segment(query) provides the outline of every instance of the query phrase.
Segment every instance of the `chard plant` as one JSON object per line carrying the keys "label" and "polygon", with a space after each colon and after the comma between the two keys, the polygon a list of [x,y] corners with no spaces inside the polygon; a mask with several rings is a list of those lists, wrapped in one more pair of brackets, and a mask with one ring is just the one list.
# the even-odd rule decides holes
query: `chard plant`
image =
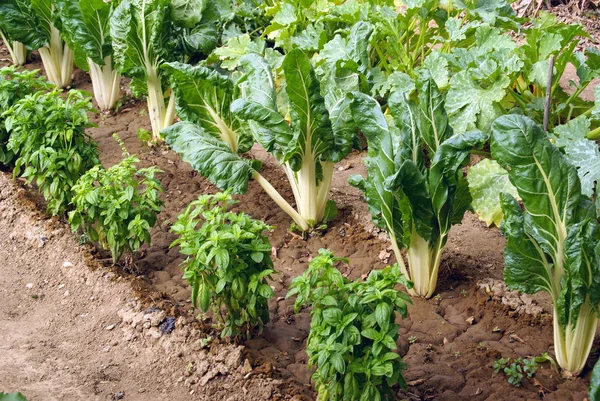
{"label": "chard plant", "polygon": [[68,87],[72,79],[74,55],[72,51],[62,38],[60,32],[55,23],[61,21],[56,12],[53,0],[5,0],[0,5],[0,13],[1,27],[12,40],[22,42],[29,50],[38,50],[42,60],[47,77],[58,89]]}
{"label": "chard plant", "polygon": [[208,53],[217,43],[217,30],[210,27],[218,22],[220,16],[210,8],[200,7],[207,3],[188,0],[171,1],[167,0],[124,0],[115,8],[110,21],[110,32],[113,44],[114,58],[117,67],[123,74],[132,78],[131,87],[134,94],[147,96],[149,114],[154,141],[161,141],[160,132],[173,123],[175,116],[175,99],[170,92],[160,66],[167,61],[185,61],[193,54]]}
{"label": "chard plant", "polygon": [[[8,110],[21,99],[28,95],[36,92],[49,90],[52,88],[52,84],[43,78],[38,76],[39,70],[30,71],[24,70],[18,70],[13,66],[0,68],[0,110],[4,111]],[[11,166],[14,161],[15,155],[12,151],[7,148],[10,132],[6,129],[5,124],[6,115],[0,112],[0,163],[6,166]]]}
{"label": "chard plant", "polygon": [[53,215],[65,214],[72,196],[72,187],[82,174],[99,163],[96,144],[84,129],[94,126],[89,121],[88,112],[92,111],[92,102],[79,91],[69,91],[64,98],[61,91],[55,90],[49,93],[39,92],[25,96],[10,109],[3,114],[5,127],[9,134],[7,149],[15,154],[14,175],[25,178],[28,184],[34,181],[48,203],[47,210]]}
{"label": "chard plant", "polygon": [[557,363],[563,369],[566,376],[576,376],[582,371],[593,342],[597,324],[600,300],[600,284],[598,280],[600,261],[600,227],[597,210],[589,198],[582,194],[581,182],[574,167],[570,165],[558,149],[549,142],[542,128],[526,116],[508,115],[499,118],[492,124],[491,155],[505,168],[522,201],[523,207],[509,194],[501,194],[501,201],[504,218],[502,230],[506,238],[504,278],[508,288],[531,294],[546,290],[552,298],[554,314],[554,345]]}
{"label": "chard plant", "polygon": [[77,180],[72,189],[73,195],[71,203],[74,209],[69,214],[69,222],[74,232],[82,231],[84,235],[92,241],[99,241],[103,248],[111,251],[113,264],[117,264],[124,253],[130,255],[145,243],[150,244],[150,229],[157,223],[157,216],[163,204],[159,197],[162,187],[154,175],[163,172],[155,167],[137,169],[136,165],[140,159],[129,154],[121,141],[115,133],[114,137],[119,143],[123,152],[123,159],[117,164],[107,169],[99,164],[89,170]]}
{"label": "chard plant", "polygon": [[132,89],[134,93],[147,95],[148,111],[152,128],[153,140],[160,141],[160,131],[173,123],[175,116],[175,105],[174,98],[165,94],[166,89],[163,85],[160,74],[160,65],[172,50],[172,44],[168,42],[171,35],[170,28],[170,14],[168,2],[161,0],[124,0],[115,9],[110,24],[110,31],[113,42],[114,56],[119,69],[122,73],[132,78]]}
{"label": "chard plant", "polygon": [[[220,128],[215,116],[202,118],[197,125],[189,121],[180,122],[163,131],[166,142],[197,170],[221,189],[230,189],[235,193],[245,193],[250,179],[255,180],[275,202],[280,207],[290,216],[302,231],[306,231],[334,217],[337,212],[333,201],[328,199],[335,163],[347,155],[351,149],[356,135],[356,130],[349,127],[350,121],[341,113],[331,113],[327,109],[320,85],[308,56],[300,50],[293,50],[286,55],[283,61],[283,75],[286,81],[285,92],[288,102],[278,104],[275,83],[270,66],[264,59],[256,54],[248,54],[241,59],[245,74],[237,83],[240,87],[241,97],[230,103],[231,116],[221,107],[221,115],[218,120],[224,122]],[[288,178],[296,203],[297,210],[293,208],[258,171],[259,163],[240,157],[231,145],[236,141],[227,141],[227,132],[232,130],[236,118],[246,122],[255,141],[280,162]],[[171,71],[182,68],[171,64]],[[221,97],[225,105],[229,98]],[[286,110],[290,111],[288,124]],[[200,109],[208,111],[206,107],[195,108]]]}
{"label": "chard plant", "polygon": [[313,258],[304,274],[293,279],[287,297],[296,296],[295,309],[297,313],[301,307],[311,307],[311,325],[306,347],[309,367],[316,367],[312,378],[318,391],[318,401],[341,400],[395,400],[394,385],[407,388],[401,371],[407,368],[395,350],[399,327],[396,323],[396,311],[405,319],[407,312],[407,303],[411,303],[410,297],[395,288],[399,282],[407,287],[411,285],[396,265],[380,270],[372,270],[366,280],[351,281],[344,277],[334,265],[339,262],[349,262],[345,259],[337,258],[328,250],[320,249],[317,257]]}
{"label": "chard plant", "polygon": [[188,256],[181,266],[185,269],[184,277],[192,287],[192,304],[204,312],[212,311],[213,317],[222,329],[221,337],[249,335],[251,330],[257,326],[260,332],[269,319],[268,301],[275,294],[267,281],[274,272],[271,256],[271,246],[268,238],[263,233],[271,228],[260,220],[255,220],[243,213],[234,213],[228,210],[236,203],[228,192],[211,195],[204,195],[190,204],[173,225],[171,231],[180,236],[170,246],[180,246],[180,253]]}
{"label": "chard plant", "polygon": [[5,45],[8,51],[11,58],[12,64],[16,66],[21,66],[25,64],[27,60],[27,50],[24,44],[18,41],[11,41],[3,31],[2,28],[2,21],[0,21],[0,37]]}
{"label": "chard plant", "polygon": [[99,109],[106,110],[114,108],[120,97],[120,73],[115,67],[112,54],[112,41],[110,37],[109,24],[114,2],[101,0],[54,0],[55,7],[61,20],[61,32],[66,39],[70,48],[74,50],[75,62],[78,67],[89,73],[92,81],[94,96],[98,104]]}
{"label": "chard plant", "polygon": [[[376,100],[362,93],[353,93],[351,108],[353,118],[367,139],[369,147],[368,154],[364,161],[368,170],[368,177],[352,176],[349,183],[363,191],[375,224],[387,232],[402,272],[414,285],[409,294],[429,298],[434,294],[442,254],[451,226],[460,222],[472,202],[467,183],[461,168],[469,162],[469,153],[473,148],[482,146],[488,137],[481,132],[474,131],[463,134],[454,134],[444,107],[443,97],[433,79],[423,74],[418,83],[418,99],[408,98],[404,92],[396,91],[391,94],[388,103],[392,121],[387,119]],[[406,250],[406,263],[402,251]]]}

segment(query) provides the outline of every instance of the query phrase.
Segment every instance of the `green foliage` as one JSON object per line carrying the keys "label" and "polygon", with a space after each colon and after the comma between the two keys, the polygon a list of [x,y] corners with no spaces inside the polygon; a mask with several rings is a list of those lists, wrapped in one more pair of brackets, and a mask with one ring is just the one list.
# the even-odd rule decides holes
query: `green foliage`
{"label": "green foliage", "polygon": [[72,189],[74,210],[69,213],[69,222],[75,232],[81,230],[91,241],[99,241],[104,249],[110,249],[114,264],[117,264],[122,254],[135,252],[144,243],[150,243],[150,230],[155,224],[163,203],[158,197],[163,188],[154,175],[162,171],[154,167],[138,169],[136,165],[140,160],[128,154],[121,141],[115,134],[115,139],[121,144],[124,160],[106,170],[100,164],[86,172],[77,182]]}
{"label": "green foliage", "polygon": [[34,50],[43,47],[50,38],[50,31],[49,26],[44,25],[41,20],[33,5],[38,2],[25,0],[5,0],[0,5],[0,29],[5,32],[10,39],[18,41],[26,45],[30,50]]}
{"label": "green foliage", "polygon": [[407,295],[395,289],[399,282],[408,287],[412,286],[401,273],[397,265],[380,270],[373,270],[365,281],[361,280],[349,281],[336,269],[335,263],[348,260],[335,257],[329,250],[321,249],[318,256],[312,259],[305,273],[293,279],[287,297],[296,296],[295,308],[296,312],[302,307],[311,307],[311,325],[306,350],[309,357],[309,367],[317,366],[313,377],[318,393],[318,400],[394,400],[393,386],[397,384],[406,388],[401,371],[407,367],[395,351],[399,325],[395,324],[397,311],[404,318],[407,314],[407,304],[412,302]]}
{"label": "green foliage", "polygon": [[472,199],[472,206],[481,219],[489,226],[493,224],[499,227],[503,217],[499,197],[501,193],[508,193],[515,197],[518,197],[516,189],[510,182],[507,171],[502,168],[496,161],[489,159],[483,159],[478,163],[469,168],[467,178]]}
{"label": "green foliage", "polygon": [[499,373],[502,372],[507,378],[509,384],[520,387],[525,376],[530,379],[533,378],[538,368],[538,364],[549,362],[555,367],[555,361],[546,353],[542,353],[541,355],[524,359],[520,358],[510,359],[512,358],[501,358],[493,362],[493,368],[495,373]]}
{"label": "green foliage", "polygon": [[[245,75],[236,82],[238,88],[233,87],[233,82],[227,78],[201,67],[190,68],[181,64],[171,63],[165,68],[172,76],[182,115],[189,120],[178,123],[162,131],[168,144],[196,169],[221,189],[230,189],[235,193],[244,193],[251,178],[256,180],[281,208],[293,218],[295,223],[305,231],[335,217],[336,210],[333,201],[329,200],[329,193],[335,162],[339,161],[349,153],[355,141],[357,130],[351,122],[349,110],[342,108],[342,103],[331,101],[332,109],[328,110],[321,86],[309,57],[298,49],[286,54],[282,64],[285,81],[285,98],[279,96],[271,67],[265,59],[255,54],[246,54],[241,60]],[[238,156],[236,145],[250,141],[242,140],[247,125],[255,141],[280,161],[290,182],[297,206],[296,212],[258,172],[259,164]],[[233,101],[233,95],[239,92],[241,96]],[[345,99],[344,92],[339,98]]]}
{"label": "green foliage", "polygon": [[105,58],[112,55],[112,43],[109,30],[109,21],[113,3],[100,0],[52,0],[61,19],[61,33],[73,51],[76,64],[85,71],[89,71],[88,58],[100,66],[105,65]]}
{"label": "green foliage", "polygon": [[169,76],[176,99],[178,116],[182,119],[189,121],[201,127],[208,133],[225,142],[234,153],[238,152],[242,153],[248,151],[253,142],[252,137],[247,129],[247,125],[233,115],[230,110],[230,106],[238,91],[233,80],[211,69],[201,66],[192,67],[188,64],[174,62],[165,64],[163,68]]}
{"label": "green foliage", "polygon": [[54,215],[62,214],[67,210],[72,194],[72,188],[79,177],[99,162],[96,143],[85,133],[85,129],[94,126],[89,121],[88,112],[93,110],[90,99],[84,96],[80,91],[70,90],[64,99],[61,92],[56,90],[48,93],[40,92],[26,96],[17,102],[13,107],[3,114],[5,118],[5,127],[10,134],[7,149],[16,155],[14,175],[24,177],[29,184],[34,181],[48,202],[48,211]]}
{"label": "green foliage", "polygon": [[589,392],[589,396],[591,401],[596,401],[600,400],[600,363],[597,362],[594,367],[592,373],[590,383]]}
{"label": "green foliage", "polygon": [[[0,111],[5,111],[9,109],[18,101],[28,95],[40,91],[51,89],[51,84],[43,78],[38,76],[39,70],[32,71],[22,70],[18,70],[13,67],[4,67],[0,69]],[[11,165],[14,159],[14,153],[6,148],[9,138],[9,133],[4,124],[6,116],[0,112],[0,163],[8,166]]]}
{"label": "green foliage", "polygon": [[180,252],[188,257],[182,264],[185,270],[184,277],[192,287],[192,304],[204,312],[212,310],[214,319],[222,326],[221,337],[235,336],[239,334],[248,335],[252,329],[258,325],[259,332],[269,320],[268,301],[275,294],[267,281],[274,272],[271,255],[271,244],[263,232],[270,229],[268,225],[243,213],[234,213],[227,210],[235,203],[228,192],[211,195],[204,195],[190,204],[171,229],[179,237],[170,246],[180,246]]}
{"label": "green foliage", "polygon": [[71,81],[73,69],[73,54],[71,50],[64,42],[58,29],[62,22],[60,17],[56,12],[53,1],[47,0],[5,0],[0,3],[0,29],[5,32],[11,40],[21,42],[30,50],[38,50],[44,65],[45,72],[49,80],[59,88],[66,88]]}
{"label": "green foliage", "polygon": [[[411,293],[430,298],[435,290],[440,260],[451,226],[460,222],[471,203],[467,182],[461,168],[468,163],[469,153],[473,147],[481,147],[488,137],[478,131],[455,135],[449,124],[443,97],[433,79],[424,75],[417,82],[419,97],[407,98],[405,93],[398,91],[392,93],[388,102],[391,118],[387,119],[376,100],[362,93],[353,93],[351,108],[353,118],[367,139],[369,146],[368,156],[365,160],[368,170],[368,177],[350,176],[350,183],[363,191],[374,221],[379,227],[387,231],[402,271],[415,285]],[[401,249],[406,249],[409,270],[405,264]]]}
{"label": "green foliage", "polygon": [[0,392],[0,401],[27,401],[25,397],[19,392],[15,393],[4,393]]}
{"label": "green foliage", "polygon": [[497,118],[492,127],[493,135],[491,145],[492,155],[508,172],[510,181],[516,187],[524,207],[524,211],[511,195],[501,194],[502,209],[505,217],[502,229],[508,241],[505,250],[505,282],[510,289],[531,293],[546,291],[552,298],[554,309],[554,344],[558,364],[570,374],[577,375],[583,368],[591,347],[598,319],[598,307],[600,303],[600,283],[596,279],[600,262],[600,228],[597,211],[589,197],[582,194],[581,184],[576,170],[547,138],[541,127],[527,117],[516,115],[510,115]]}

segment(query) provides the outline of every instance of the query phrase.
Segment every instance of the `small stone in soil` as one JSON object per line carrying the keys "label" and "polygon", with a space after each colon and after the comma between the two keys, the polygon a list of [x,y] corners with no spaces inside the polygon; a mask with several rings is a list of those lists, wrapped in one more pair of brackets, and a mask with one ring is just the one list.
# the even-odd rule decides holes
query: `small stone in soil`
{"label": "small stone in soil", "polygon": [[163,321],[159,326],[159,328],[162,334],[170,334],[175,328],[175,318],[173,317],[168,317],[163,320]]}
{"label": "small stone in soil", "polygon": [[66,261],[63,264],[63,268],[72,268],[73,266],[74,265],[70,262]]}
{"label": "small stone in soil", "polygon": [[105,328],[105,329],[109,331],[114,329],[115,327],[115,325],[113,324],[110,325]]}
{"label": "small stone in soil", "polygon": [[31,289],[33,288],[34,284],[32,283],[28,283],[27,285],[26,283],[26,288]]}

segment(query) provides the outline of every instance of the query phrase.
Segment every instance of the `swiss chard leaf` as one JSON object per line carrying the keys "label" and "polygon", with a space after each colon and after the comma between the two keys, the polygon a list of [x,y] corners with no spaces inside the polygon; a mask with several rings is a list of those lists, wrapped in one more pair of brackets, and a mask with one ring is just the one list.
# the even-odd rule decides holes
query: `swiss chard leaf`
{"label": "swiss chard leaf", "polygon": [[162,131],[165,140],[175,152],[179,153],[184,161],[188,162],[195,169],[221,189],[229,189],[234,193],[246,193],[248,182],[254,170],[251,161],[242,158],[236,153],[232,151],[228,145],[203,128],[190,122],[182,121],[171,126]]}
{"label": "swiss chard leaf", "polygon": [[203,66],[192,66],[188,64],[173,62],[162,66],[169,76],[176,99],[177,111],[180,118],[199,125],[206,131],[223,140],[235,152],[245,152],[251,147],[252,143],[251,137],[247,134],[241,121],[232,114],[230,107],[236,91],[234,82],[229,78]]}
{"label": "swiss chard leaf", "polygon": [[74,52],[77,65],[86,70],[88,69],[87,60],[88,56],[95,63],[101,66],[105,64],[105,57],[112,55],[112,50],[109,24],[111,12],[111,3],[100,0],[55,0],[54,3],[61,18],[63,36],[67,39],[69,46]]}

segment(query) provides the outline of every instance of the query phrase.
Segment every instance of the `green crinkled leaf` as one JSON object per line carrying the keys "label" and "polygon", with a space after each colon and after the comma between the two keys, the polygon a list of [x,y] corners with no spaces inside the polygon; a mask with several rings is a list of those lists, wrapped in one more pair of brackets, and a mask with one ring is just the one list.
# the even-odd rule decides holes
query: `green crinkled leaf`
{"label": "green crinkled leaf", "polygon": [[489,226],[493,224],[499,227],[503,217],[499,194],[506,193],[517,198],[517,193],[516,189],[510,182],[507,171],[502,168],[496,161],[489,159],[484,159],[470,168],[469,169],[467,178],[472,199],[472,205],[479,218]]}
{"label": "green crinkled leaf", "polygon": [[234,93],[234,84],[231,79],[211,69],[200,66],[193,67],[188,64],[174,62],[165,64],[162,68],[166,71],[169,76],[176,99],[177,109],[178,114],[181,118],[199,125],[204,129],[231,146],[234,151],[243,152],[248,150],[252,142],[239,121],[230,111],[230,107]]}
{"label": "green crinkled leaf", "polygon": [[470,208],[471,200],[467,182],[461,169],[468,164],[470,152],[473,148],[481,148],[485,142],[489,139],[487,135],[480,131],[471,131],[466,133],[453,135],[443,142],[434,156],[429,171],[428,182],[434,215],[437,220],[440,234],[447,235],[452,225],[460,223],[464,217],[464,213]]}
{"label": "green crinkled leaf", "polygon": [[242,97],[234,101],[231,106],[232,113],[242,119],[248,121],[255,139],[269,152],[280,158],[285,154],[293,138],[292,129],[278,111],[274,83],[270,65],[261,57],[255,54],[247,54],[240,61],[245,73],[245,80],[241,86]]}
{"label": "green crinkled leaf", "polygon": [[385,180],[396,172],[394,163],[395,155],[394,142],[384,115],[379,105],[373,98],[361,93],[354,93],[351,108],[352,114],[357,125],[366,137],[369,144],[368,155],[364,162],[368,170],[368,179],[358,176],[351,177],[349,181],[351,185],[355,186],[363,191],[369,210],[374,222],[377,226],[390,232],[390,237],[394,236],[396,241],[401,241],[403,236],[403,228],[400,209],[396,203],[393,194],[385,188]]}
{"label": "green crinkled leaf", "polygon": [[421,68],[427,71],[429,75],[435,82],[440,89],[446,89],[449,83],[449,79],[448,60],[438,51],[433,51],[425,60]]}
{"label": "green crinkled leaf", "polygon": [[315,159],[331,160],[331,154],[335,147],[335,140],[328,111],[321,93],[319,84],[308,56],[300,50],[293,50],[286,55],[283,63],[283,67],[286,80],[286,90],[290,103],[290,111],[293,123],[294,137],[293,141],[289,146],[286,156],[286,160],[293,158],[301,159],[309,146]]}
{"label": "green crinkled leaf", "polygon": [[207,5],[208,1],[206,0],[170,0],[171,15],[171,19],[178,25],[188,28],[192,28],[202,20],[203,12]]}
{"label": "green crinkled leaf", "polygon": [[547,141],[543,130],[529,118],[517,115],[507,115],[499,118],[493,123],[491,148],[493,157],[504,168],[508,170],[511,183],[516,187],[520,196],[532,219],[531,224],[540,228],[536,233],[536,239],[548,254],[556,255],[566,237],[566,229],[575,220],[574,211],[579,205],[581,197],[581,186],[575,169],[567,163],[563,155]]}
{"label": "green crinkled leaf", "polygon": [[218,44],[220,35],[219,24],[221,17],[212,7],[208,6],[203,13],[201,21],[192,28],[186,31],[183,37],[187,53],[197,53],[208,54],[216,48]]}
{"label": "green crinkled leaf", "polygon": [[[510,179],[517,189],[525,208],[522,229],[534,244],[535,254],[530,250],[524,252],[525,257],[542,259],[552,266],[551,276],[556,276],[549,291],[555,301],[554,306],[559,324],[563,327],[567,324],[576,325],[580,307],[590,295],[594,308],[600,300],[598,296],[600,282],[593,278],[598,275],[598,231],[597,212],[589,198],[581,194],[581,185],[575,168],[570,165],[558,149],[548,141],[542,128],[525,116],[509,115],[497,119],[492,126],[493,137],[491,147],[493,157],[508,170]],[[525,277],[529,272],[523,266],[515,273]],[[538,288],[524,288],[523,290],[534,291]]]}
{"label": "green crinkled leaf", "polygon": [[476,78],[468,71],[460,71],[450,79],[450,87],[446,99],[446,107],[450,120],[450,125],[458,132],[464,132],[478,128],[486,130],[500,114],[496,104],[500,102],[504,99],[507,89],[511,82],[509,78],[505,76],[500,76],[488,87],[482,87]]}
{"label": "green crinkled leaf", "polygon": [[265,46],[264,42],[260,41],[253,41],[248,33],[243,35],[231,38],[222,46],[214,50],[214,54],[217,55],[222,62],[220,67],[230,70],[236,69],[240,64],[241,58],[245,55],[251,53],[261,54],[264,52]]}
{"label": "green crinkled leaf", "polygon": [[220,189],[229,189],[234,193],[246,193],[248,182],[254,170],[249,160],[243,159],[235,153],[223,142],[202,128],[189,122],[183,121],[175,124],[162,131],[165,140],[174,151],[181,155],[182,160],[187,162]]}
{"label": "green crinkled leaf", "polygon": [[[114,58],[116,63],[124,74],[138,79],[138,85],[143,83],[147,79],[148,68],[157,67],[164,60],[172,56],[169,47],[169,32],[168,28],[170,15],[168,0],[124,0],[115,8],[110,21],[110,31],[113,42]],[[144,85],[137,88],[142,89]]]}
{"label": "green crinkled leaf", "polygon": [[525,230],[525,218],[520,206],[514,197],[508,194],[500,193],[500,202],[504,217],[502,225],[502,231],[507,240],[504,255],[505,266],[504,275],[505,282],[509,288],[526,293],[533,294],[543,290],[552,293],[552,285],[551,268],[544,253],[537,245],[535,241]]}
{"label": "green crinkled leaf", "polygon": [[0,4],[0,29],[6,34],[8,38],[14,41],[18,41],[26,45],[28,49],[35,50],[44,46],[48,41],[50,34],[49,27],[45,26],[35,11],[30,1],[24,0],[3,0]]}
{"label": "green crinkled leaf", "polygon": [[563,125],[555,127],[552,137],[555,139],[555,144],[564,151],[567,161],[577,168],[578,175],[581,182],[581,190],[584,195],[591,197],[594,193],[594,189],[597,183],[600,179],[600,152],[596,142],[586,138],[590,130],[590,120],[584,116],[579,116]]}
{"label": "green crinkled leaf", "polygon": [[90,58],[95,63],[100,66],[105,64],[105,57],[112,55],[112,40],[109,34],[109,27],[111,11],[111,3],[104,2],[103,0],[55,0],[54,3],[61,18],[62,25],[61,30],[69,46],[75,52],[75,59],[79,67],[87,70],[88,67],[86,58]]}

